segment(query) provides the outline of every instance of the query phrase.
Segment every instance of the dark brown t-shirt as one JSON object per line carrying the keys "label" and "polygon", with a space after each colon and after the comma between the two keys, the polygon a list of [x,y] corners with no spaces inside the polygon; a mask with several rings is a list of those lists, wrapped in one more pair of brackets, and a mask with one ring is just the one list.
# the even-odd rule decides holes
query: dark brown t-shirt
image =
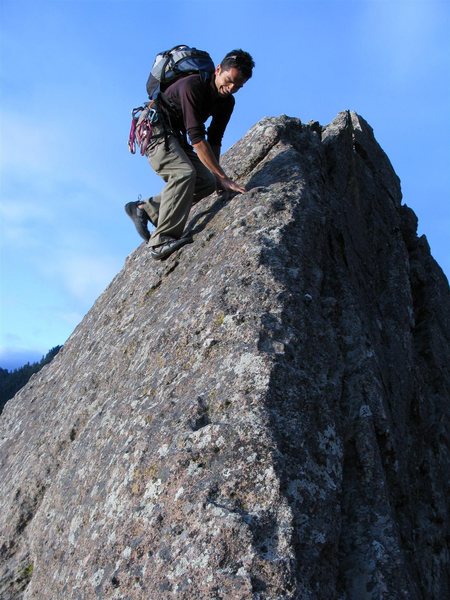
{"label": "dark brown t-shirt", "polygon": [[[210,80],[203,81],[201,75],[193,74],[182,78],[172,84],[162,95],[162,99],[169,113],[172,128],[176,133],[180,132],[183,137],[187,134],[192,145],[207,139],[211,146],[220,146],[224,132],[233,111],[235,101],[233,96],[222,97],[218,94],[214,84],[214,77]],[[211,122],[207,130],[204,123],[212,116]]]}

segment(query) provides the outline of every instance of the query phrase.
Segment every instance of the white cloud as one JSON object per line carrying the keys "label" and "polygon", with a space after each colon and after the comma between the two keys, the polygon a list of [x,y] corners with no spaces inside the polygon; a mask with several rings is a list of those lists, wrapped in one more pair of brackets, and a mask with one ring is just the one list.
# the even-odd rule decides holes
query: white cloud
{"label": "white cloud", "polygon": [[26,114],[21,114],[3,110],[0,116],[1,138],[1,164],[5,174],[13,172],[18,174],[29,173],[53,173],[60,163],[61,153],[61,144],[64,139],[61,135],[61,131],[54,122],[41,120],[37,120]]}
{"label": "white cloud", "polygon": [[[69,107],[48,115],[37,107],[31,112],[23,114],[12,109],[2,109],[0,113],[0,185],[2,196],[19,197],[23,195],[25,190],[38,202],[64,202],[66,198],[65,190],[86,192],[84,202],[89,195],[102,201],[113,196],[117,191],[117,175],[111,165],[119,157],[123,158],[125,166],[126,150],[126,133],[117,122],[111,121],[113,117],[95,113],[89,114],[91,107],[80,104],[76,109]],[[95,111],[101,111],[101,106],[96,106]]]}
{"label": "white cloud", "polygon": [[69,247],[62,243],[52,248],[51,244],[27,255],[27,263],[20,266],[19,274],[15,280],[10,274],[11,287],[7,287],[8,293],[2,299],[5,308],[3,321],[0,325],[0,336],[3,340],[3,356],[7,358],[16,354],[21,355],[37,351],[44,353],[51,347],[64,342],[122,266],[123,258],[110,255],[97,246],[86,236],[80,243],[86,242],[86,247]]}
{"label": "white cloud", "polygon": [[84,314],[80,312],[74,311],[58,311],[57,317],[60,321],[68,326],[72,330],[80,323],[84,316]]}
{"label": "white cloud", "polygon": [[52,218],[52,212],[49,207],[37,202],[33,203],[27,199],[23,199],[19,196],[14,199],[2,199],[0,206],[0,220],[1,244],[8,248],[15,247],[20,248],[21,251],[39,246],[39,231],[43,224],[51,222]]}
{"label": "white cloud", "polygon": [[4,333],[0,342],[0,367],[12,370],[21,366],[29,362],[35,362],[40,360],[50,348],[45,347],[36,340],[35,343],[31,343],[27,336],[18,334]]}
{"label": "white cloud", "polygon": [[24,214],[33,216],[40,219],[51,220],[51,212],[47,206],[29,201],[29,199],[22,199],[20,196],[13,200],[5,200],[0,205],[0,217],[10,224],[22,222],[24,218]]}
{"label": "white cloud", "polygon": [[0,347],[0,368],[6,369],[12,371],[23,366],[28,363],[33,364],[31,363],[38,362],[44,356],[49,349],[36,351],[32,349],[20,349],[16,348]]}
{"label": "white cloud", "polygon": [[51,269],[54,275],[60,278],[66,288],[75,300],[85,303],[87,299],[94,299],[104,290],[118,270],[117,260],[111,256],[95,256],[84,254],[78,255],[59,256],[52,265]]}

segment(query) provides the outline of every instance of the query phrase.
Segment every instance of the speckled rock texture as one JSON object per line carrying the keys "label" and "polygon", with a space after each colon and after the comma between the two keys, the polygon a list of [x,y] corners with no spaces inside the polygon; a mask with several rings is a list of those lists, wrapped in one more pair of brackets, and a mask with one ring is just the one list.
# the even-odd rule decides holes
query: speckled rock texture
{"label": "speckled rock texture", "polygon": [[50,365],[37,374],[7,405],[1,418],[1,546],[0,595],[3,600],[161,600],[270,600],[441,600],[450,597],[448,531],[450,298],[447,280],[431,256],[425,237],[416,237],[417,217],[401,200],[400,182],[366,122],[355,113],[342,112],[327,127],[284,116],[261,120],[222,159],[227,171],[249,190],[229,200],[214,194],[194,207],[189,224],[195,240],[161,263],[152,260],[144,243],[135,250]]}

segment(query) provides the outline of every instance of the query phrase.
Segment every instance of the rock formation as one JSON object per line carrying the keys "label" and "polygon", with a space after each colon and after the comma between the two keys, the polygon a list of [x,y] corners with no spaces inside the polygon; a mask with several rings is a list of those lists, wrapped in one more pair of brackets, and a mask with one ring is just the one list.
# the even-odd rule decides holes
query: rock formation
{"label": "rock formation", "polygon": [[448,408],[450,393],[450,298],[447,280],[431,256],[425,237],[416,237],[416,215],[401,202],[400,182],[366,122],[355,113],[343,112],[327,127],[287,117],[263,119],[223,157],[226,170],[249,190],[231,199],[213,195],[194,208],[189,225],[195,240],[162,263],[152,261],[144,244],[129,256],[125,265],[74,332],[59,355],[8,403],[1,418],[1,550],[0,595],[3,600],[158,600],[162,599],[441,600],[449,597]]}

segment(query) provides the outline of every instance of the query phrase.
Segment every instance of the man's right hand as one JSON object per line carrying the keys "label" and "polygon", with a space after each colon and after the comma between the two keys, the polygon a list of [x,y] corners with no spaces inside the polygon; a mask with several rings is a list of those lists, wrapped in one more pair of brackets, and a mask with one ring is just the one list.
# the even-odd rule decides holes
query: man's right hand
{"label": "man's right hand", "polygon": [[218,183],[218,187],[227,192],[243,193],[246,191],[244,187],[231,180],[224,172],[219,163],[209,143],[204,139],[193,145],[193,146],[200,160],[215,176]]}
{"label": "man's right hand", "polygon": [[239,193],[243,193],[246,191],[245,187],[241,186],[228,177],[217,177],[218,187],[226,191],[234,192]]}

